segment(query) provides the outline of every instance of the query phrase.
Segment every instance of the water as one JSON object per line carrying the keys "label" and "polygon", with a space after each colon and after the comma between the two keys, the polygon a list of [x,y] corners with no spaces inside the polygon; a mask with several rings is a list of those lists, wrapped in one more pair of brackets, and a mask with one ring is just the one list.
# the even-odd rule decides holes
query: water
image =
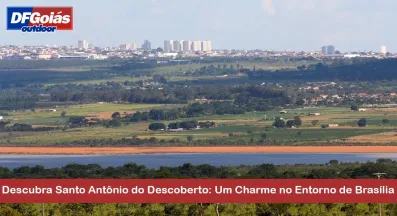
{"label": "water", "polygon": [[216,166],[241,165],[254,165],[266,163],[270,163],[278,165],[289,164],[323,164],[335,159],[341,162],[360,162],[375,161],[380,158],[388,158],[397,160],[397,154],[378,153],[370,154],[315,154],[293,153],[247,153],[231,154],[226,153],[222,154],[154,154],[132,155],[109,155],[105,156],[77,155],[69,155],[65,156],[55,155],[4,155],[0,155],[0,166],[3,167],[13,168],[23,166],[30,166],[41,165],[47,168],[61,167],[71,163],[86,164],[99,164],[104,167],[113,166],[121,166],[127,163],[136,163],[140,165],[144,165],[150,168],[157,168],[161,166],[179,166],[185,163],[191,163],[195,165],[204,164],[208,164]]}

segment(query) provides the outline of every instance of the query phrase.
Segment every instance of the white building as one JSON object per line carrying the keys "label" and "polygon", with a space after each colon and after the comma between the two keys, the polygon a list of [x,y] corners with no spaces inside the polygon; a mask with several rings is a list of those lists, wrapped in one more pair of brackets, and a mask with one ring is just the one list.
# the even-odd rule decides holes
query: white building
{"label": "white building", "polygon": [[182,48],[184,52],[192,51],[191,50],[191,48],[192,44],[191,46],[192,42],[189,40],[185,40],[184,39]]}
{"label": "white building", "polygon": [[38,59],[44,60],[48,60],[52,58],[52,54],[48,53],[41,53],[37,55]]}
{"label": "white building", "polygon": [[179,40],[175,40],[174,39],[172,48],[173,52],[180,52],[181,50],[181,42]]}
{"label": "white building", "polygon": [[84,50],[88,49],[89,45],[88,41],[86,40],[81,40],[79,41],[78,42],[78,49],[83,49]]}
{"label": "white building", "polygon": [[164,53],[171,53],[172,51],[173,41],[171,40],[165,40],[164,43]]}
{"label": "white building", "polygon": [[0,116],[0,120],[3,120],[3,116]]}
{"label": "white building", "polygon": [[131,50],[132,49],[132,45],[128,43],[120,45],[120,49],[126,51],[127,50]]}
{"label": "white building", "polygon": [[201,45],[201,41],[196,40],[192,42],[192,45],[191,50],[195,52],[200,52],[202,47]]}
{"label": "white building", "polygon": [[383,45],[383,46],[380,47],[380,53],[384,55],[386,55],[387,51],[387,47]]}

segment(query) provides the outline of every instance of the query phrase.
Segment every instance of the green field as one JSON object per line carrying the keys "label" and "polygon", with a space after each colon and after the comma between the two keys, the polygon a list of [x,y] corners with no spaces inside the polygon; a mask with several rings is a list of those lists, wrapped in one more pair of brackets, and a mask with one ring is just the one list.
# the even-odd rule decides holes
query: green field
{"label": "green field", "polygon": [[[90,116],[94,117],[98,115],[104,118],[109,118],[113,112],[121,112],[119,113],[127,112],[129,113],[137,111],[142,111],[149,110],[156,107],[161,107],[165,108],[172,107],[175,105],[148,104],[114,104],[107,103],[103,104],[94,104],[74,105],[66,107],[62,107],[54,108],[57,112],[50,112],[46,110],[24,111],[10,112],[6,119],[14,123],[21,123],[37,125],[65,125],[68,120],[70,116]],[[64,110],[66,113],[66,117],[61,117],[61,114]]]}
{"label": "green field", "polygon": [[[194,119],[200,121],[214,121],[217,126],[213,128],[180,132],[146,131],[151,122],[131,123],[118,128],[105,128],[100,126],[71,129],[64,131],[59,131],[28,133],[16,136],[1,136],[0,143],[27,144],[58,144],[81,140],[93,140],[130,138],[134,136],[143,139],[154,137],[160,140],[179,139],[182,144],[186,142],[188,136],[192,136],[194,140],[220,139],[226,142],[251,141],[257,142],[262,139],[263,134],[266,134],[264,139],[270,143],[277,143],[297,145],[303,145],[309,143],[320,143],[341,142],[352,137],[374,134],[378,136],[383,132],[390,132],[397,126],[397,109],[370,109],[366,112],[355,112],[347,108],[336,107],[332,108],[287,109],[288,114],[280,114],[281,111],[254,112],[238,115],[218,115],[187,119],[178,119],[179,122]],[[10,112],[7,119],[14,123],[23,123],[43,126],[62,126],[66,125],[70,116],[99,116],[108,120],[113,112],[131,112],[148,110],[155,107],[170,108],[184,105],[135,104],[89,104],[87,105],[75,105],[64,108],[57,108],[57,112],[49,112],[41,110],[34,112]],[[303,122],[301,128],[283,129],[272,128],[274,118],[280,116],[286,121],[300,115]],[[364,116],[368,121],[368,127],[358,127],[357,121]],[[339,124],[339,127],[322,129],[321,124]],[[63,110],[67,113],[66,117],[59,116]],[[321,116],[309,116],[314,112],[318,112]],[[386,124],[381,123],[386,117],[390,121]],[[315,126],[311,123],[315,120],[319,121]],[[393,138],[388,137],[388,141],[394,142]],[[165,121],[166,126],[173,121]]]}

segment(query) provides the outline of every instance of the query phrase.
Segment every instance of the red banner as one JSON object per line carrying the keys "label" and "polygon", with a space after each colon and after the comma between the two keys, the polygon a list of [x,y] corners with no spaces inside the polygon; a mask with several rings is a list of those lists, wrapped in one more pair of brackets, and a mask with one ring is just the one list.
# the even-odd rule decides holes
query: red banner
{"label": "red banner", "polygon": [[395,192],[397,185],[397,180],[389,180],[367,179],[363,180],[343,179],[321,180],[293,179],[138,179],[75,179],[71,180],[57,179],[9,179],[0,181],[0,203],[375,203],[379,202],[386,203],[397,203]]}

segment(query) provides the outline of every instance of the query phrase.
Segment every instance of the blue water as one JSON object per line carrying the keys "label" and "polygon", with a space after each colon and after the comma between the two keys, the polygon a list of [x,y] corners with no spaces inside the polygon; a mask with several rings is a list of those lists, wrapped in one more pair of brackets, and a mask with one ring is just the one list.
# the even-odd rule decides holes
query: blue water
{"label": "blue water", "polygon": [[208,164],[216,166],[243,165],[254,165],[266,163],[270,163],[278,165],[289,164],[323,164],[335,159],[341,162],[360,162],[375,161],[380,158],[388,158],[397,160],[397,154],[373,153],[375,154],[315,154],[293,153],[269,153],[265,154],[257,153],[250,153],[228,154],[153,154],[131,155],[119,155],[99,156],[81,155],[77,156],[71,155],[66,156],[54,155],[39,155],[35,156],[29,155],[0,155],[0,166],[3,167],[13,168],[23,166],[30,166],[41,165],[47,168],[61,167],[71,163],[86,164],[99,164],[104,167],[113,166],[121,166],[127,163],[136,163],[140,165],[144,165],[150,168],[157,168],[161,166],[179,166],[185,163],[191,163],[195,165]]}

